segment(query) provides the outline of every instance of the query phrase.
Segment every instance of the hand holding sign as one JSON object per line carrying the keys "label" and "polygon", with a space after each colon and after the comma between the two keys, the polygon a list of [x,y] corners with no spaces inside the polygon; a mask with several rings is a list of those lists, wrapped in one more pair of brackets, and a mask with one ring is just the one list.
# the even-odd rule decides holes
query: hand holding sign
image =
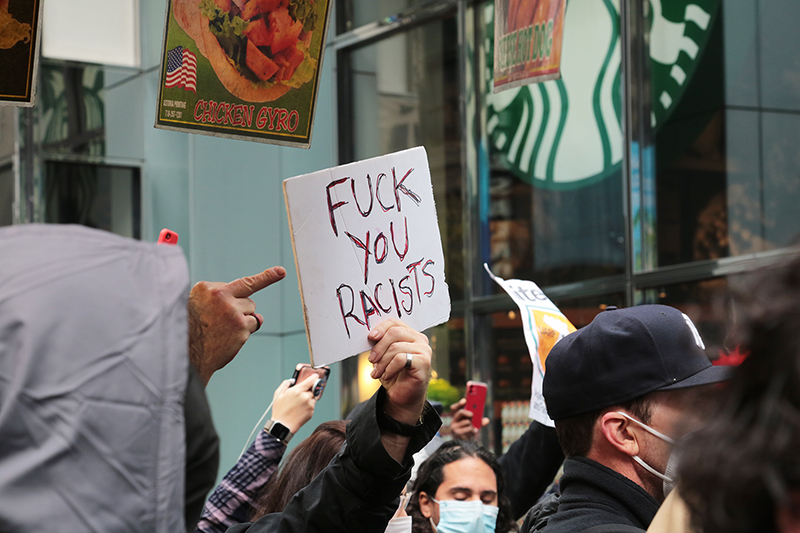
{"label": "hand holding sign", "polygon": [[276,266],[265,270],[258,274],[241,278],[228,283],[200,281],[192,288],[189,299],[190,343],[190,358],[206,384],[213,373],[225,366],[234,358],[251,334],[261,327],[264,318],[256,312],[256,304],[249,298],[255,293],[284,278],[286,273],[284,267]]}
{"label": "hand holding sign", "polygon": [[448,289],[444,277],[444,261],[426,153],[421,147],[285,180],[284,190],[313,365],[329,364],[370,349],[373,345],[366,336],[375,326],[390,318],[400,320],[418,332],[449,319],[450,304]]}
{"label": "hand holding sign", "polygon": [[396,319],[389,319],[376,326],[369,334],[369,338],[377,343],[370,353],[369,360],[375,365],[371,374],[372,379],[380,379],[382,386],[386,389],[389,400],[384,407],[386,414],[398,421],[412,425],[418,422],[431,374],[430,369],[432,352],[426,336]]}

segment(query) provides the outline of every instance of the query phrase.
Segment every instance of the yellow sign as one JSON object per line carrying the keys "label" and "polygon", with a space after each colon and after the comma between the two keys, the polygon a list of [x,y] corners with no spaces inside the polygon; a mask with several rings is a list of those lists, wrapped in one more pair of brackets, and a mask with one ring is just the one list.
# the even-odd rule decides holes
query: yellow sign
{"label": "yellow sign", "polygon": [[545,363],[547,356],[552,348],[558,340],[570,333],[577,330],[566,317],[562,313],[548,312],[533,308],[529,308],[532,320],[536,327],[538,345],[537,351],[542,370],[546,369]]}

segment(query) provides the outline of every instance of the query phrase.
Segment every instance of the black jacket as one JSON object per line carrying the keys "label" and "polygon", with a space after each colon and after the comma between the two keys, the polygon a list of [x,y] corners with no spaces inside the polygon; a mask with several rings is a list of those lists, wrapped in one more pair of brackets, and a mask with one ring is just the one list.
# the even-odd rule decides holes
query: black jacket
{"label": "black jacket", "polygon": [[241,524],[229,528],[228,533],[276,533],[319,532],[382,533],[397,508],[399,494],[409,478],[413,462],[412,455],[424,447],[435,435],[442,421],[430,405],[425,411],[422,434],[411,438],[402,464],[397,463],[385,450],[381,441],[375,414],[385,397],[385,390],[381,388],[354,417],[347,427],[345,444],[340,452],[322,472],[304,489],[297,493],[282,512],[266,515],[253,524]]}
{"label": "black jacket", "polygon": [[564,459],[564,456],[558,441],[555,429],[532,421],[528,429],[498,460],[502,470],[505,483],[505,493],[510,501],[515,521],[523,516],[537,501],[552,482]]}
{"label": "black jacket", "polygon": [[558,511],[549,516],[543,528],[535,524],[530,514],[523,526],[523,532],[540,531],[547,533],[578,533],[593,527],[607,525],[617,525],[647,529],[658,509],[659,503],[640,486],[618,473],[592,460],[582,457],[571,457],[564,462],[564,472],[560,482],[561,496],[558,502]]}

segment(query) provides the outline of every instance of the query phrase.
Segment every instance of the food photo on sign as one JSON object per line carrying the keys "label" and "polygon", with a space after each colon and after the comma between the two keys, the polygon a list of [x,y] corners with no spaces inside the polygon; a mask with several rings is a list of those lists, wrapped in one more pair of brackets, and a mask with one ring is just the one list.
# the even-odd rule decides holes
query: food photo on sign
{"label": "food photo on sign", "polygon": [[330,0],[171,0],[168,4],[162,60],[162,76],[156,127],[300,147],[310,147],[319,76],[330,13]]}
{"label": "food photo on sign", "polygon": [[0,69],[0,105],[10,105],[30,107],[34,104],[36,71],[38,66],[39,23],[41,15],[39,0],[0,0]]}

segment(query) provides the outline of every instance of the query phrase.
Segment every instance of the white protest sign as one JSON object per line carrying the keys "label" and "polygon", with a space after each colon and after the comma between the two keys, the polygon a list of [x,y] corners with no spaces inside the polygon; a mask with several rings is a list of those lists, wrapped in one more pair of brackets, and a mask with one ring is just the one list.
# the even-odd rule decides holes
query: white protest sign
{"label": "white protest sign", "polygon": [[339,361],[372,348],[366,336],[372,327],[389,318],[396,318],[419,331],[447,321],[450,313],[450,298],[444,274],[444,259],[427,157],[424,148],[419,147],[391,154],[284,180],[284,191],[312,362],[316,366]]}
{"label": "white protest sign", "polygon": [[530,281],[513,279],[507,280],[496,277],[485,263],[484,267],[492,279],[502,287],[519,307],[523,324],[524,334],[533,366],[529,417],[544,425],[554,427],[554,423],[548,416],[542,391],[546,359],[553,346],[562,338],[576,329],[572,324],[546,296],[536,284]]}

